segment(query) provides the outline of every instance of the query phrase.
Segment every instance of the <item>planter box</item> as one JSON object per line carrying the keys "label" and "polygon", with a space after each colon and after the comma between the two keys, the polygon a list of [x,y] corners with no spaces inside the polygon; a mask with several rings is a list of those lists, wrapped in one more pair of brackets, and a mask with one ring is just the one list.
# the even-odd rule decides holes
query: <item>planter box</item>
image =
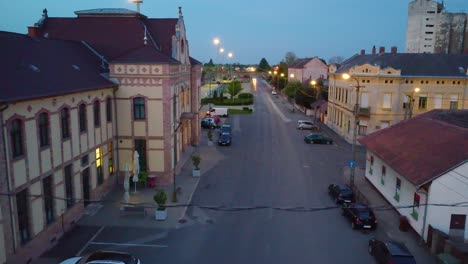
{"label": "planter box", "polygon": [[200,177],[200,170],[194,170],[196,169],[192,170],[192,176],[195,177]]}
{"label": "planter box", "polygon": [[155,219],[159,221],[163,221],[167,219],[167,209],[163,210],[156,210],[155,213]]}

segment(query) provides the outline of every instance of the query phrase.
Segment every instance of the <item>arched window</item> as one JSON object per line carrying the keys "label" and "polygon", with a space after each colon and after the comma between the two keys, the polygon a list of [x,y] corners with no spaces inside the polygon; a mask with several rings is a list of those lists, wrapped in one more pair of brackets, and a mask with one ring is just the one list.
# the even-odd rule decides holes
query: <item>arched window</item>
{"label": "arched window", "polygon": [[62,139],[68,139],[70,136],[70,119],[69,108],[66,107],[61,110],[61,123]]}
{"label": "arched window", "polygon": [[100,104],[99,100],[96,100],[93,105],[94,121],[95,128],[100,126]]}
{"label": "arched window", "polygon": [[134,115],[134,119],[137,120],[145,119],[145,99],[142,97],[137,97],[133,99]]}
{"label": "arched window", "polygon": [[40,147],[50,146],[49,145],[49,117],[48,113],[41,113],[39,116],[39,122],[38,120],[39,129],[39,133]]}
{"label": "arched window", "polygon": [[108,99],[107,97],[106,104],[106,118],[107,122],[112,122],[112,102],[110,96]]}
{"label": "arched window", "polygon": [[79,124],[80,132],[85,132],[87,131],[86,118],[86,104],[82,103],[84,104],[80,104],[79,109]]}
{"label": "arched window", "polygon": [[12,151],[13,158],[15,158],[23,155],[23,137],[22,126],[22,122],[20,119],[16,119],[11,122],[10,133],[10,135]]}

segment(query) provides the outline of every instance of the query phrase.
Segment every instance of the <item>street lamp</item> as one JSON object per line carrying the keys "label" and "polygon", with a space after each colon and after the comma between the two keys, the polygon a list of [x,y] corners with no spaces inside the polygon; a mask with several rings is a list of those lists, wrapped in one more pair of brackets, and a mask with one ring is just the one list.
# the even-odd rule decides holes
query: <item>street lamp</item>
{"label": "street lamp", "polygon": [[364,87],[365,86],[360,86],[359,80],[356,78],[346,73],[342,75],[343,79],[347,80],[351,78],[356,81],[356,85],[354,86],[356,91],[356,95],[354,113],[354,128],[352,146],[352,159],[350,163],[351,172],[350,179],[350,184],[353,189],[354,185],[355,172],[356,162],[356,143],[358,130],[357,130],[359,122],[359,95],[360,89]]}
{"label": "street lamp", "polygon": [[[405,120],[408,119],[411,119],[412,117],[414,105],[415,100],[414,97],[415,93],[417,93],[421,90],[419,89],[421,88],[415,87],[412,93],[407,95],[408,99],[408,107],[405,108]],[[408,117],[409,115],[409,118]]]}
{"label": "street lamp", "polygon": [[276,86],[277,87],[275,87],[277,91],[279,90],[278,85],[278,73],[276,70],[272,73],[274,73],[276,80],[276,84],[275,82]]}
{"label": "street lamp", "polygon": [[129,1],[135,3],[137,8],[137,12],[140,13],[140,5],[144,2],[141,0],[131,0]]}
{"label": "street lamp", "polygon": [[[233,55],[232,51],[231,53],[230,51],[228,54],[228,59],[232,59]],[[230,73],[229,74],[231,80],[232,78],[232,63],[230,66]]]}
{"label": "street lamp", "polygon": [[[316,86],[317,82],[315,80],[311,80],[310,83],[314,89],[314,90],[317,89],[316,92],[316,103],[317,101],[318,102],[319,95],[319,91],[317,90],[320,88],[316,88]],[[316,104],[314,111],[314,124],[316,124],[317,120],[317,116],[316,112],[317,114],[318,103],[317,103]]]}

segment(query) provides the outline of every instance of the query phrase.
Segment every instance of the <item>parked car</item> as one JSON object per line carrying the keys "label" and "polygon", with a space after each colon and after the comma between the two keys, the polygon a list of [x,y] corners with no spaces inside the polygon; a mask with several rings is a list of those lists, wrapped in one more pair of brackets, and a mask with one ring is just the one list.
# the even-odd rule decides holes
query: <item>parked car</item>
{"label": "parked car", "polygon": [[272,90],[271,94],[273,95],[277,95],[277,94],[276,90]]}
{"label": "parked car", "polygon": [[415,258],[404,245],[395,242],[391,242],[381,241],[374,239],[369,240],[368,248],[369,254],[373,255],[377,262],[380,263],[406,264],[416,264]]}
{"label": "parked car", "polygon": [[319,130],[318,126],[314,125],[314,123],[310,121],[304,120],[299,120],[297,123],[297,129],[304,130]]}
{"label": "parked car", "polygon": [[374,213],[371,208],[363,204],[356,203],[352,203],[342,208],[342,215],[351,221],[351,225],[352,229],[360,228],[367,229],[375,229],[377,226],[377,220]]}
{"label": "parked car", "polygon": [[92,253],[85,256],[79,257],[74,257],[60,262],[60,264],[81,264],[92,263],[123,264],[140,264],[140,260],[137,258],[127,253],[122,252],[104,251],[97,251]]}
{"label": "parked car", "polygon": [[339,184],[330,184],[328,188],[329,195],[333,198],[336,204],[345,204],[354,203],[355,201],[355,196],[353,190],[349,187],[345,185]]}
{"label": "parked car", "polygon": [[310,134],[309,134],[304,137],[304,141],[308,144],[317,144],[315,143],[322,144],[332,144],[333,142],[333,140],[321,134],[318,134],[312,133]]}
{"label": "parked car", "polygon": [[206,128],[210,129],[212,128],[216,128],[217,125],[216,124],[213,118],[203,118],[201,122],[201,126],[202,128]]}
{"label": "parked car", "polygon": [[206,112],[207,117],[208,115],[212,116],[217,115],[217,116],[228,117],[228,108],[223,108],[215,107]]}
{"label": "parked car", "polygon": [[231,134],[231,126],[229,125],[222,125],[219,131],[219,135],[220,134],[226,133]]}
{"label": "parked car", "polygon": [[223,133],[219,135],[218,141],[218,145],[222,146],[224,145],[229,146],[227,145],[231,145],[232,139],[230,134],[226,133]]}

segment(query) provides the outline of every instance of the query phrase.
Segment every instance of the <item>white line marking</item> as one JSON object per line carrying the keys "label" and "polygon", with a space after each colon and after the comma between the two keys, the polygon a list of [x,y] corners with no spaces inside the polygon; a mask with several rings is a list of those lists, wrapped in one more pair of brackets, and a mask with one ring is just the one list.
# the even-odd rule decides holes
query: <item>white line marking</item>
{"label": "white line marking", "polygon": [[93,236],[80,250],[80,251],[75,255],[80,256],[83,252],[89,245],[102,231],[105,227],[106,226],[102,226]]}
{"label": "white line marking", "polygon": [[161,245],[147,244],[143,244],[125,243],[119,243],[101,242],[92,242],[89,244],[98,245],[104,245],[121,246],[139,247],[147,247],[162,248],[166,248],[169,246],[165,245]]}
{"label": "white line marking", "polygon": [[266,96],[267,100],[268,100],[275,110],[283,120],[283,121],[288,122],[292,121],[291,120],[291,119],[285,117],[284,115],[279,109],[273,101],[270,96]]}

